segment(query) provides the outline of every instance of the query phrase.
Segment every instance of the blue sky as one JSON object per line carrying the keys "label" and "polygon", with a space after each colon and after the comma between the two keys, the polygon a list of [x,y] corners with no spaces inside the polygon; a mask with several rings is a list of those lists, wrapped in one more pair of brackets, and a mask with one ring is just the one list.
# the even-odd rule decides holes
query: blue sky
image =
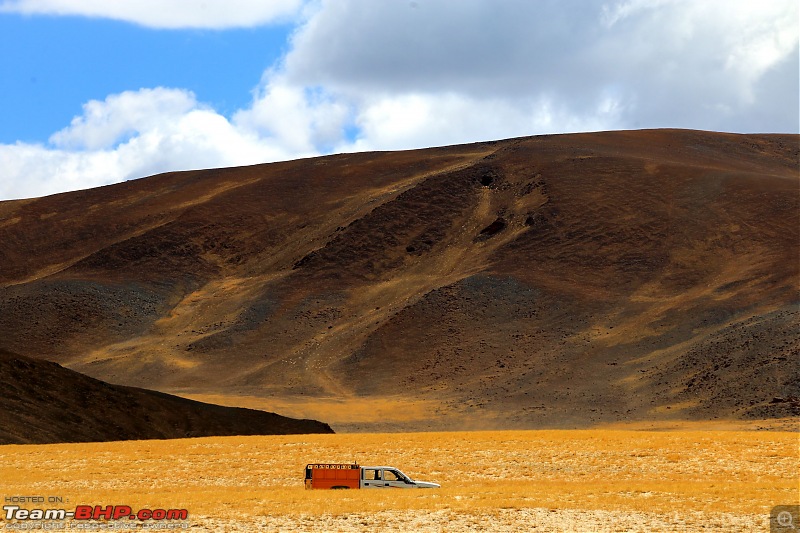
{"label": "blue sky", "polygon": [[798,132],[800,9],[796,0],[489,0],[180,0],[0,0],[0,200],[31,197],[99,186],[173,170],[242,165],[349,151],[406,149],[546,133],[672,127],[738,132]]}
{"label": "blue sky", "polygon": [[267,25],[256,28],[163,30],[152,29],[122,21],[80,17],[31,16],[8,14],[0,16],[0,103],[3,119],[0,123],[0,143],[46,141],[50,135],[68,125],[73,117],[80,114],[82,103],[127,90],[159,86],[187,88],[200,99],[226,115],[246,106],[251,99],[250,91],[258,85],[265,68],[274,64],[288,49],[288,39],[293,27],[288,23]]}

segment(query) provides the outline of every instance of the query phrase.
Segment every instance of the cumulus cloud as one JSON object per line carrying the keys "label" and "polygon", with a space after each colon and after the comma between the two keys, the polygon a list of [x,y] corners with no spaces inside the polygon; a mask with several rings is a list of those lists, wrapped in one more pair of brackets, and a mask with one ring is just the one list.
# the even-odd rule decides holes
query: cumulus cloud
{"label": "cumulus cloud", "polygon": [[[325,1],[293,38],[293,47],[284,61],[286,78],[295,84],[322,85],[351,104],[358,124],[370,124],[385,112],[411,103],[410,114],[384,124],[383,128],[403,130],[402,137],[424,139],[439,143],[462,139],[465,121],[489,126],[503,119],[510,134],[568,131],[585,126],[603,129],[671,126],[736,131],[797,131],[798,103],[790,91],[797,86],[798,4],[792,0],[755,3],[748,0],[631,0],[601,3],[578,0],[509,0],[502,3],[464,0],[456,10],[446,1],[373,3],[361,0]],[[368,146],[374,137],[362,128],[360,146]],[[376,130],[377,139],[391,136],[391,132]],[[408,121],[416,115],[416,133]],[[760,98],[768,93],[780,97],[767,100]],[[770,116],[771,122],[757,120],[757,116]]]}
{"label": "cumulus cloud", "polygon": [[335,145],[340,142],[350,111],[344,101],[335,97],[319,87],[311,87],[290,83],[281,73],[269,72],[265,77],[265,84],[255,92],[254,99],[250,107],[235,114],[233,119],[237,126],[258,136],[279,138],[283,147],[289,152],[299,155],[313,155],[325,151],[333,150]]}
{"label": "cumulus cloud", "polygon": [[108,148],[119,142],[120,138],[137,133],[155,130],[161,125],[170,124],[176,119],[198,107],[194,95],[187,91],[158,88],[126,92],[108,97],[103,101],[92,100],[83,106],[83,114],[73,119],[70,126],[54,134],[49,140],[59,148],[91,150]]}
{"label": "cumulus cloud", "polygon": [[66,15],[105,18],[129,22],[152,28],[165,29],[191,28],[221,29],[239,27],[253,27],[284,19],[296,13],[301,6],[301,0],[207,0],[200,2],[193,0],[5,0],[0,3],[0,12],[15,13],[30,15]]}
{"label": "cumulus cloud", "polygon": [[304,155],[296,140],[298,136],[290,125],[280,130],[255,132],[249,127],[237,124],[198,102],[192,92],[176,89],[157,88],[132,91],[110,96],[103,101],[91,101],[84,106],[84,113],[73,120],[71,125],[53,135],[48,145],[18,143],[11,145],[0,145],[0,167],[6,179],[0,180],[0,198],[29,197],[107,184],[167,171],[251,164],[284,159]]}
{"label": "cumulus cloud", "polygon": [[404,149],[450,144],[455,144],[530,135],[535,133],[592,131],[608,129],[619,123],[620,105],[612,97],[598,100],[593,112],[577,116],[562,104],[546,96],[526,99],[481,98],[454,92],[441,94],[412,93],[397,95],[387,95],[363,100],[354,119],[359,133],[353,141],[345,141],[338,147],[340,151],[354,151]]}
{"label": "cumulus cloud", "polygon": [[[375,2],[371,0],[319,0],[298,8],[297,1],[274,4],[303,14],[283,59],[267,69],[248,106],[226,117],[199,102],[193,93],[178,89],[141,89],[90,102],[68,127],[54,134],[46,145],[0,145],[0,166],[9,178],[0,182],[0,198],[21,197],[98,185],[169,170],[246,164],[345,151],[412,148],[545,133],[631,128],[676,127],[741,132],[798,132],[798,53],[800,8],[795,0],[775,0],[757,3],[747,0],[627,0],[588,2],[581,0],[460,0],[457,7],[445,0]],[[102,16],[139,8],[89,0],[6,0],[0,9],[35,12],[63,5],[83,6],[81,13]],[[172,24],[191,25],[176,6],[193,5],[173,2],[172,9],[142,9],[163,16],[162,22],[136,22],[165,28]],[[226,0],[220,24],[238,18],[236,4]],[[262,2],[239,0],[252,17]]]}

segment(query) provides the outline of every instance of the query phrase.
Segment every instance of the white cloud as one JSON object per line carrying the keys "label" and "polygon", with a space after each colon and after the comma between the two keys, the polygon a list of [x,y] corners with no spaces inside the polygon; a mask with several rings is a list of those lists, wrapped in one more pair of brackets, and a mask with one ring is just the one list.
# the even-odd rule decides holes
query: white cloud
{"label": "white cloud", "polygon": [[119,181],[124,177],[108,171],[118,166],[118,154],[111,152],[95,152],[88,157],[84,154],[52,149],[39,145],[18,143],[13,145],[0,145],[0,164],[4,178],[0,183],[0,198],[9,199],[33,197],[60,192],[99,186]]}
{"label": "white cloud", "polygon": [[608,64],[613,57],[616,78],[641,97],[641,105],[633,109],[636,122],[659,125],[670,119],[678,126],[741,131],[752,131],[759,127],[748,119],[756,109],[771,105],[784,105],[785,120],[773,126],[773,131],[797,131],[797,98],[785,99],[778,102],[757,101],[756,96],[764,77],[777,70],[782,77],[770,80],[777,88],[795,86],[798,75],[797,63],[791,61],[800,40],[800,4],[791,0],[763,2],[707,0],[702,2],[690,0],[629,0],[616,3],[613,11],[606,10],[608,35],[597,43],[593,61]]}
{"label": "white cloud", "polygon": [[603,129],[618,124],[620,106],[611,98],[596,100],[593,112],[580,116],[571,115],[569,110],[547,98],[511,100],[503,99],[480,99],[457,93],[431,94],[418,94],[410,93],[370,98],[361,103],[355,119],[359,134],[354,143],[345,143],[339,146],[341,151],[386,150],[464,143],[552,132],[572,132]]}
{"label": "white cloud", "polygon": [[4,178],[0,183],[0,198],[30,197],[103,185],[171,170],[182,170],[251,164],[292,158],[298,155],[297,136],[289,125],[280,131],[258,134],[249,128],[237,125],[211,109],[198,103],[191,92],[176,89],[156,88],[111,95],[103,101],[91,101],[85,105],[83,115],[75,118],[70,126],[52,136],[50,146],[20,143],[0,146],[0,165]]}
{"label": "white cloud", "polygon": [[[746,132],[765,131],[798,132],[798,53],[800,8],[795,0],[774,0],[757,3],[746,0],[628,0],[602,3],[582,0],[506,0],[502,1],[460,0],[456,9],[451,1],[433,0],[378,2],[370,0],[322,0],[306,5],[283,61],[267,70],[249,105],[227,117],[202,104],[188,91],[158,88],[127,92],[85,104],[82,114],[52,136],[48,145],[0,145],[0,198],[29,196],[93,186],[170,170],[248,164],[341,151],[412,148],[545,133],[653,127],[677,127]],[[0,4],[33,10],[62,4],[56,0],[22,0]],[[115,2],[75,2],[83,11],[124,9]],[[220,22],[239,16],[235,5],[227,1]],[[171,3],[161,20],[180,21],[175,6],[188,4]],[[287,2],[287,10],[297,9],[298,2]]]}
{"label": "white cloud", "polygon": [[285,19],[297,13],[303,0],[102,0],[4,0],[0,5],[0,12],[17,13],[29,15],[66,15],[105,18],[129,22],[152,28],[166,29],[191,28],[221,29],[239,27],[253,27]]}
{"label": "white cloud", "polygon": [[169,124],[198,106],[193,94],[185,91],[156,88],[137,91],[129,91],[108,97],[103,101],[92,100],[83,106],[83,114],[73,119],[70,126],[54,134],[50,139],[53,144],[63,149],[85,149],[92,150],[108,148],[119,142],[121,137],[140,132],[157,129],[161,124]]}
{"label": "white cloud", "polygon": [[[798,46],[798,3],[794,0],[755,2],[748,0],[633,0],[603,3],[580,0],[508,0],[501,2],[462,0],[454,10],[452,3],[441,0],[414,2],[373,2],[362,0],[325,0],[296,34],[284,63],[286,79],[297,85],[321,85],[366,114],[376,93],[398,104],[428,96],[432,102],[455,97],[474,102],[473,111],[478,117],[496,107],[498,99],[535,122],[536,107],[541,101],[561,110],[560,115],[575,124],[598,122],[598,102],[614,102],[616,111],[597,123],[601,128],[670,126],[740,131],[762,129],[765,123],[751,119],[760,114],[778,117],[777,108],[782,106],[784,118],[768,126],[774,131],[797,131],[797,96],[769,102],[758,99],[758,93],[786,94],[782,87],[795,88],[799,70],[793,58]],[[446,113],[452,106],[436,109],[442,121],[464,121],[464,117]],[[423,139],[430,130],[430,121],[422,121],[417,131]],[[525,117],[510,121],[512,131]],[[565,130],[554,122],[554,131]]]}
{"label": "white cloud", "polygon": [[277,137],[281,139],[281,145],[297,156],[318,154],[321,150],[330,149],[340,141],[349,110],[346,103],[335,98],[319,88],[315,89],[289,83],[280,73],[270,72],[265,78],[265,85],[255,93],[254,100],[250,108],[235,113],[233,120],[236,125],[259,136]]}

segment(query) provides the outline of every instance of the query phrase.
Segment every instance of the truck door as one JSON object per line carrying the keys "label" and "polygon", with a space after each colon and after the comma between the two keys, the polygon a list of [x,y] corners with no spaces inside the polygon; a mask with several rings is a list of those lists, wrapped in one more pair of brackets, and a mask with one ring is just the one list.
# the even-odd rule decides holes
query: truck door
{"label": "truck door", "polygon": [[362,479],[364,488],[384,488],[384,483],[381,474],[381,469],[364,468],[362,474],[363,478]]}
{"label": "truck door", "polygon": [[398,470],[392,469],[383,469],[383,477],[384,487],[397,488],[411,488],[414,486],[408,477]]}

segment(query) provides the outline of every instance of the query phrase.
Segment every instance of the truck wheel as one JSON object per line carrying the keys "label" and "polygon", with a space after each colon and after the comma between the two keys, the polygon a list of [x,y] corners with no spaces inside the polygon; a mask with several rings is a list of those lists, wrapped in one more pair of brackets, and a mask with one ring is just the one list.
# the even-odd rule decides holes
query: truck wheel
{"label": "truck wheel", "polygon": [[340,489],[348,489],[351,487],[345,486],[334,486],[330,488],[333,490]]}

